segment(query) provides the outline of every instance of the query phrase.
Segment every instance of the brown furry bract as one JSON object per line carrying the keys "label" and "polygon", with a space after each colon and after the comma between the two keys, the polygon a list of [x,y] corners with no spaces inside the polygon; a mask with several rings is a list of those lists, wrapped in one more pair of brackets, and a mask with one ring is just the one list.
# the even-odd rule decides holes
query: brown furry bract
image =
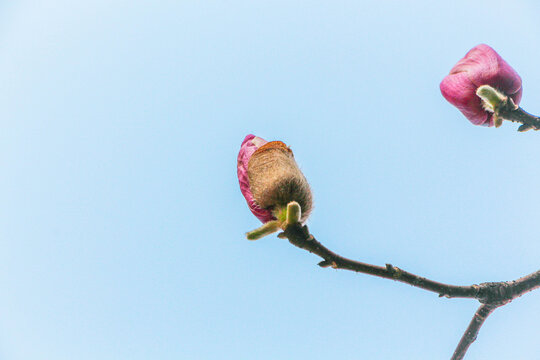
{"label": "brown furry bract", "polygon": [[298,167],[291,150],[282,141],[273,141],[264,145],[254,152],[249,161],[248,166],[248,174],[250,185],[250,189],[254,198],[262,208],[271,209],[277,209],[282,207],[286,207],[289,202],[294,201],[298,202],[301,208],[301,222],[304,222],[308,218],[313,206],[312,201],[312,194],[308,182]]}

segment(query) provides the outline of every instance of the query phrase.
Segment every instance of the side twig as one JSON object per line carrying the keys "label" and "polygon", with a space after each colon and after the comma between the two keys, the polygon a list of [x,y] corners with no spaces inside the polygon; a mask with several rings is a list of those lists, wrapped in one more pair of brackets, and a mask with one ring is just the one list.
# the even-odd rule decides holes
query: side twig
{"label": "side twig", "polygon": [[484,321],[496,308],[504,305],[527,292],[531,291],[540,287],[540,270],[513,281],[499,282],[488,282],[477,285],[459,286],[441,283],[416,275],[389,264],[384,267],[369,264],[345,258],[333,252],[324,246],[311,235],[307,227],[297,223],[288,225],[278,237],[288,239],[291,244],[317,255],[323,259],[318,265],[322,267],[331,267],[335,269],[343,269],[380,277],[406,283],[415,287],[436,293],[441,297],[454,298],[469,298],[478,300],[482,304],[475,314],[453,355],[452,360],[462,360],[467,350],[475,339]]}
{"label": "side twig", "polygon": [[469,347],[476,339],[479,331],[484,322],[490,314],[494,311],[497,306],[491,305],[482,304],[478,309],[474,315],[469,325],[461,339],[451,359],[452,360],[462,360],[464,357]]}

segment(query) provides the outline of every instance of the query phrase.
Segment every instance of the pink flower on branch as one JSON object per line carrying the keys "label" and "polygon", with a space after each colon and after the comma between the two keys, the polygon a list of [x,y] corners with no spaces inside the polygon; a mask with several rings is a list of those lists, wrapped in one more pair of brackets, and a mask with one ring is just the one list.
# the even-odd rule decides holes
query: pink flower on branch
{"label": "pink flower on branch", "polygon": [[488,85],[512,100],[514,104],[519,104],[522,94],[522,83],[519,75],[496,51],[487,45],[481,44],[470,50],[451,70],[449,74],[441,81],[440,88],[442,94],[449,102],[455,106],[475,125],[493,126],[495,124],[494,109],[489,109],[477,94],[478,88],[484,85]]}

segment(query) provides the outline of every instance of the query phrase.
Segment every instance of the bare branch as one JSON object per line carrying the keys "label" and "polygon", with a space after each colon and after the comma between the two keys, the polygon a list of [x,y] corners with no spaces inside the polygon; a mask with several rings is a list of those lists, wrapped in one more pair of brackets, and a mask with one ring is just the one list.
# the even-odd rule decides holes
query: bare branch
{"label": "bare branch", "polygon": [[298,224],[287,227],[285,231],[278,236],[287,238],[294,245],[317,255],[325,260],[318,264],[322,267],[332,267],[336,269],[343,269],[376,276],[401,282],[436,293],[441,297],[477,298],[481,287],[476,285],[468,286],[458,286],[441,283],[416,275],[389,264],[384,267],[368,264],[345,258],[331,251],[315,239],[309,232],[307,226],[302,226]]}
{"label": "bare branch", "polygon": [[478,309],[474,315],[469,325],[461,339],[451,359],[452,360],[462,360],[464,357],[469,347],[476,339],[479,331],[481,327],[486,319],[497,307],[497,306],[482,304]]}
{"label": "bare branch", "polygon": [[418,288],[437,293],[441,297],[454,298],[458,297],[475,299],[482,303],[462,338],[451,360],[463,359],[467,350],[475,339],[484,321],[496,308],[504,305],[527,292],[531,291],[540,287],[540,270],[513,281],[499,282],[488,282],[477,285],[459,286],[441,283],[416,275],[389,264],[383,267],[360,262],[343,257],[331,251],[315,239],[309,232],[307,226],[297,223],[287,226],[284,232],[279,234],[278,237],[288,239],[291,244],[317,255],[323,259],[318,266],[353,271],[406,283]]}

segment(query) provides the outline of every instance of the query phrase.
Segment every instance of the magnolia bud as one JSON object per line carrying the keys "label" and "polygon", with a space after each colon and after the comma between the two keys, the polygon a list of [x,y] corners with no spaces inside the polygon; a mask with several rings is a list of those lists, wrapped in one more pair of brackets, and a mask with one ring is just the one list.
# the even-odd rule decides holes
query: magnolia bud
{"label": "magnolia bud", "polygon": [[287,205],[293,201],[299,204],[299,210],[295,204],[291,209],[296,213],[291,217],[299,216],[300,223],[306,221],[312,209],[312,196],[309,184],[300,170],[289,147],[280,141],[267,142],[253,135],[247,135],[243,142],[238,157],[238,176],[241,190],[252,212],[264,223],[274,220],[278,221],[281,227],[285,226],[287,219]]}
{"label": "magnolia bud", "polygon": [[[495,105],[509,97],[515,104],[519,104],[522,94],[521,78],[513,68],[493,49],[487,45],[481,44],[470,50],[451,70],[449,74],[441,81],[440,88],[442,94],[448,101],[459,109],[473,124],[487,126],[500,125],[501,120],[494,117]],[[493,91],[486,91],[486,89],[493,89]],[[489,87],[481,87],[488,84]],[[476,94],[480,88],[480,94]]]}

